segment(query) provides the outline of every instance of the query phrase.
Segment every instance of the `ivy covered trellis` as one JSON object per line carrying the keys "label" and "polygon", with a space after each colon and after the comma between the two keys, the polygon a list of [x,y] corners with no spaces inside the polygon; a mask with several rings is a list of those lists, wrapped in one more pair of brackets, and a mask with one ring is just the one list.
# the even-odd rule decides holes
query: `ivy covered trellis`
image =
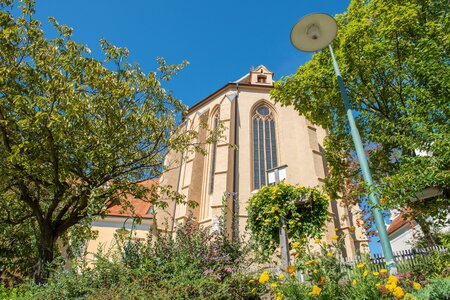
{"label": "ivy covered trellis", "polygon": [[248,214],[248,226],[258,247],[265,256],[271,255],[278,246],[280,242],[279,229],[282,225],[282,219],[285,219],[285,228],[291,241],[304,242],[311,238],[316,238],[320,237],[328,217],[328,209],[329,197],[316,188],[290,185],[283,181],[276,185],[263,187],[253,196],[249,200],[249,204],[247,208]]}

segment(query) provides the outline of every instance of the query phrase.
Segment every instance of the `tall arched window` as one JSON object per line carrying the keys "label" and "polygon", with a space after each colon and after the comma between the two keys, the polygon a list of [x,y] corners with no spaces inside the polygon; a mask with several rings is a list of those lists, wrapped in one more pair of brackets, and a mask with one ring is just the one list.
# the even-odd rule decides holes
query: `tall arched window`
{"label": "tall arched window", "polygon": [[[212,194],[214,190],[214,182],[215,168],[216,162],[217,148],[217,144],[218,143],[214,142],[211,147],[211,161],[210,168],[209,189],[209,194]],[[219,111],[218,111],[213,115],[212,126],[212,130],[216,130],[218,126],[219,120]]]}
{"label": "tall arched window", "polygon": [[257,189],[266,184],[266,170],[273,168],[277,166],[277,159],[276,136],[275,123],[273,114],[271,110],[267,105],[264,104],[257,107],[253,114],[252,119],[253,131],[252,129],[253,139],[253,188]]}

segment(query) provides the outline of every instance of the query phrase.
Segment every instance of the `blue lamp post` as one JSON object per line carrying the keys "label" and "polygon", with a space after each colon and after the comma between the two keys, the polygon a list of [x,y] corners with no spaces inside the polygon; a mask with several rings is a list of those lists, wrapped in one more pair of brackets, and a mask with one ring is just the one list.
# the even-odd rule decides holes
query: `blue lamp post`
{"label": "blue lamp post", "polygon": [[[364,180],[369,187],[374,186],[367,159],[356,123],[349,102],[346,90],[331,44],[337,34],[338,27],[334,18],[327,14],[319,13],[314,13],[306,16],[299,20],[294,26],[291,31],[291,42],[295,48],[301,51],[308,52],[314,52],[322,49],[328,46],[331,54],[333,65],[343,100],[351,130],[351,133],[360,165]],[[386,229],[383,217],[379,208],[373,207],[372,211],[386,262],[387,267],[392,275],[397,274],[397,269],[388,235]],[[376,205],[379,205],[378,197],[372,192],[369,195],[370,201]]]}

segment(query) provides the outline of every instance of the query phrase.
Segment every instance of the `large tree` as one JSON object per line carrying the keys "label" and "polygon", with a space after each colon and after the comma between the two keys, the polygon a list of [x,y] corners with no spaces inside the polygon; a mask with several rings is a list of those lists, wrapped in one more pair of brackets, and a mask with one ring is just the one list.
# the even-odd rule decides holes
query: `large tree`
{"label": "large tree", "polygon": [[[24,1],[20,4],[5,0],[0,2],[0,233],[0,251],[2,255],[9,252],[11,263],[27,263],[20,259],[30,246],[35,258],[33,272],[35,281],[39,283],[45,282],[55,255],[55,242],[72,228],[94,216],[103,215],[112,204],[123,203],[125,193],[156,202],[156,191],[146,188],[138,183],[146,179],[158,177],[163,169],[163,159],[167,151],[201,150],[201,145],[191,143],[197,132],[181,130],[178,123],[180,116],[186,107],[161,86],[161,80],[166,81],[184,65],[168,65],[160,58],[158,72],[144,73],[139,66],[127,62],[128,51],[101,40],[100,45],[105,54],[104,62],[94,59],[86,46],[71,40],[72,29],[50,18],[58,36],[52,39],[46,38],[39,21],[33,18],[34,8],[33,1]],[[29,239],[21,240],[28,234],[32,235]],[[16,233],[21,235],[14,236],[8,233]]]}
{"label": "large tree", "polygon": [[[449,212],[450,182],[450,103],[449,99],[450,85],[450,68],[449,64],[450,30],[449,6],[447,0],[352,0],[347,12],[336,17],[340,29],[333,46],[351,101],[351,107],[358,112],[356,118],[370,161],[372,174],[378,185],[382,204],[388,208],[399,208],[412,214],[418,220],[424,221],[427,215],[445,219]],[[330,131],[324,148],[332,176],[325,182],[328,191],[356,204],[359,195],[351,191],[365,190],[356,161],[342,100],[332,66],[329,50],[325,49],[313,55],[312,59],[298,69],[296,74],[280,79],[271,95],[283,105],[291,105],[313,122],[322,125]],[[421,199],[420,193],[428,188],[434,188],[440,192],[436,198],[427,200]]]}

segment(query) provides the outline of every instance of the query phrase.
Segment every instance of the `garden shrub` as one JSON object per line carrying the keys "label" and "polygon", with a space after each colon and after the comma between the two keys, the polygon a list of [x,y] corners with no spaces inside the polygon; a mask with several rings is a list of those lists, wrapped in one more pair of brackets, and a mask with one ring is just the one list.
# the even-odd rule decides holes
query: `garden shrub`
{"label": "garden shrub", "polygon": [[[270,292],[275,299],[314,299],[359,300],[398,299],[445,299],[449,295],[450,278],[430,279],[434,277],[444,277],[448,275],[443,267],[450,263],[448,253],[434,253],[425,258],[425,262],[439,267],[433,272],[429,272],[425,275],[416,270],[401,273],[391,277],[386,269],[380,269],[376,265],[372,265],[369,259],[356,265],[344,265],[340,261],[343,237],[334,236],[334,242],[328,243],[318,240],[314,241],[320,246],[320,252],[313,253],[309,246],[303,246],[298,243],[293,243],[295,254],[295,267],[288,268],[287,274],[265,271],[261,274],[258,281],[263,288],[259,288],[260,294]],[[304,283],[300,279],[300,274],[304,277]]]}
{"label": "garden shrub", "polygon": [[431,280],[431,282],[414,294],[415,300],[446,300],[450,299],[450,278],[439,278]]}
{"label": "garden shrub", "polygon": [[168,235],[162,235],[144,242],[133,242],[128,245],[127,241],[118,242],[119,246],[126,246],[119,256],[108,256],[99,252],[94,268],[83,268],[77,271],[56,272],[44,286],[38,286],[33,283],[24,284],[15,288],[0,288],[0,295],[2,299],[40,299],[44,300],[63,299],[215,299],[259,299],[258,295],[252,291],[254,285],[250,284],[251,277],[242,271],[247,270],[252,261],[245,259],[250,249],[246,243],[238,243],[230,241],[222,230],[211,233],[209,229],[199,227],[193,220],[189,220],[178,228],[175,239]]}
{"label": "garden shrub", "polygon": [[[278,184],[273,186],[264,186],[254,195],[249,200],[249,205],[247,206],[248,216],[248,227],[252,233],[252,237],[261,253],[263,258],[269,257],[279,245],[279,230],[281,226],[284,226],[291,240],[299,242],[306,242],[310,238],[320,237],[328,217],[328,212],[329,198],[316,188],[289,185],[283,181]],[[281,224],[284,219],[285,225]]]}

